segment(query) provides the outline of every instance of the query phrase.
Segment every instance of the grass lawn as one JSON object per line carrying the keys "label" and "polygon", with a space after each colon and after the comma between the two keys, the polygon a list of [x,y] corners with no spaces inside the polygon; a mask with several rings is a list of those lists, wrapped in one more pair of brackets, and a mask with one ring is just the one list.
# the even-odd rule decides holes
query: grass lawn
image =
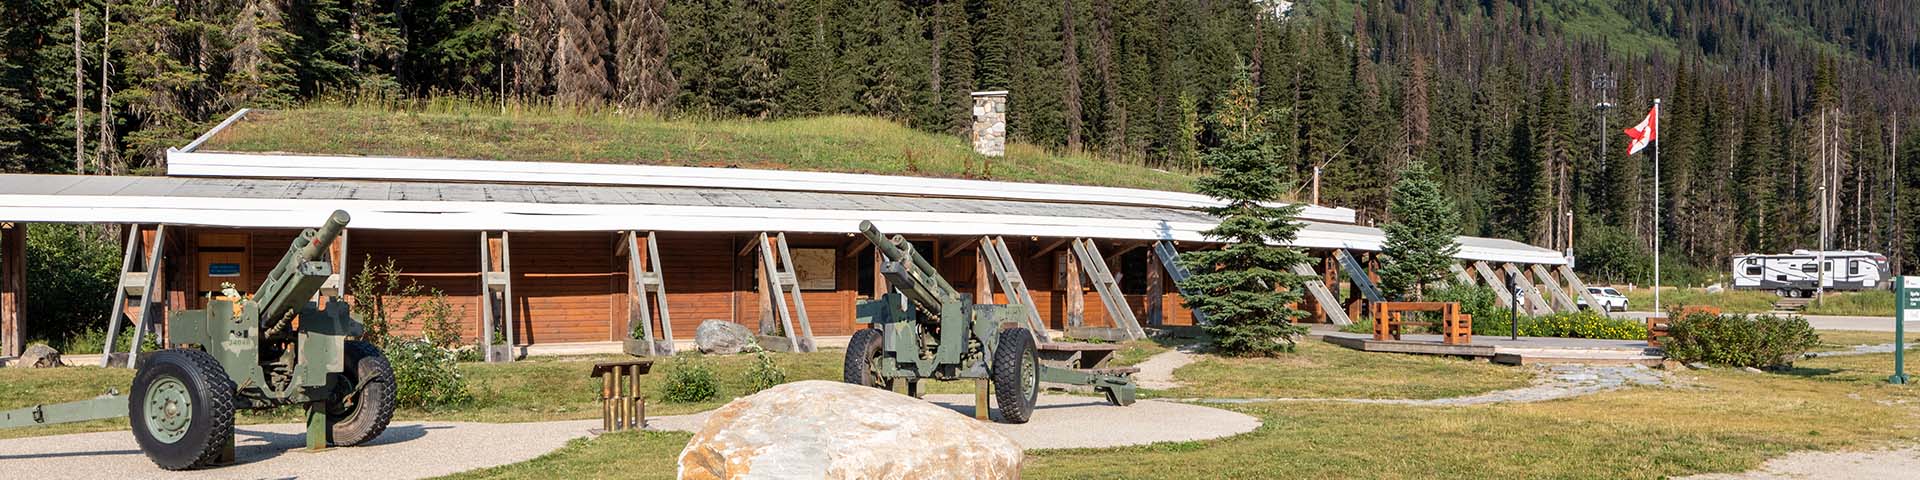
{"label": "grass lawn", "polygon": [[[1708,293],[1703,289],[1662,289],[1661,296],[1662,309],[1672,309],[1681,305],[1702,305],[1719,307],[1726,313],[1764,313],[1772,310],[1772,304],[1780,298],[1774,292],[1766,291],[1727,290],[1718,293]],[[1629,299],[1630,309],[1637,311],[1650,311],[1653,307],[1653,294],[1651,289],[1644,288],[1630,290],[1621,288],[1617,289]]]}
{"label": "grass lawn", "polygon": [[401,112],[376,106],[317,105],[291,110],[254,112],[209,142],[208,150],[503,160],[729,167],[886,174],[1125,187],[1178,191],[1191,191],[1191,176],[1080,154],[1060,155],[1029,144],[1011,143],[1005,157],[990,160],[973,152],[963,136],[928,133],[875,117],[838,116],[772,121],[748,120],[665,120],[608,114],[576,113],[537,107],[516,107],[503,114],[497,106],[447,101]]}
{"label": "grass lawn", "polygon": [[[1311,402],[1260,403],[1225,407],[1260,417],[1265,425],[1253,432],[1224,439],[1108,449],[1047,450],[1030,453],[1023,476],[1036,479],[1127,478],[1647,478],[1752,469],[1768,458],[1797,450],[1868,449],[1920,440],[1920,390],[1883,383],[1892,359],[1885,354],[1806,360],[1790,372],[1757,374],[1728,369],[1678,372],[1680,386],[1634,388],[1550,402],[1456,407],[1419,407]],[[577,441],[554,453],[525,463],[461,474],[451,478],[547,478],[556,475],[583,478],[673,478],[675,458],[689,435],[676,433],[620,434]],[[1409,382],[1447,382],[1441,377],[1404,375]],[[1301,357],[1319,357],[1331,351],[1302,348]]]}
{"label": "grass lawn", "polygon": [[1893,292],[1884,290],[1872,290],[1860,292],[1829,294],[1819,301],[1808,304],[1803,313],[1810,315],[1878,316],[1893,317],[1895,310],[1895,296]]}
{"label": "grass lawn", "polygon": [[1527,386],[1533,376],[1527,370],[1491,364],[1487,362],[1428,356],[1365,353],[1329,344],[1317,339],[1301,339],[1295,354],[1269,358],[1238,359],[1209,357],[1176,370],[1175,379],[1187,385],[1156,395],[1168,397],[1255,398],[1329,398],[1428,399],[1467,395]]}
{"label": "grass lawn", "polygon": [[[1820,343],[1812,350],[1819,351],[1848,350],[1855,346],[1864,345],[1876,345],[1893,343],[1894,337],[1893,332],[1853,331],[1819,331]],[[1920,332],[1909,332],[1906,341],[1908,345],[1920,344]]]}
{"label": "grass lawn", "polygon": [[[1024,476],[1034,478],[1640,478],[1748,470],[1774,456],[1797,450],[1867,449],[1920,442],[1920,388],[1884,384],[1892,362],[1890,353],[1802,360],[1795,369],[1777,373],[1751,373],[1730,369],[1675,372],[1675,385],[1633,388],[1542,403],[1441,407],[1310,402],[1281,402],[1223,406],[1262,418],[1264,425],[1253,432],[1223,439],[1108,449],[1049,450],[1030,453]],[[1295,354],[1269,359],[1205,360],[1176,371],[1178,380],[1207,383],[1159,394],[1180,396],[1431,398],[1525,385],[1528,374],[1522,369],[1458,360],[1356,352],[1307,340]],[[587,361],[602,357],[538,358],[512,364],[464,364],[480,402],[458,410],[401,412],[400,419],[523,421],[594,418],[593,385],[586,376]],[[672,478],[676,456],[690,435],[682,433],[626,433],[577,440],[557,451],[527,462],[464,473],[451,478]],[[103,385],[126,385],[130,371],[81,367],[52,370],[0,369],[0,386],[2,408],[93,396]],[[792,379],[838,378],[839,351],[778,356]],[[741,394],[740,374],[752,357],[701,358],[718,372],[725,398]],[[0,437],[125,428],[122,420],[65,427],[0,431]],[[1823,343],[1835,346],[1882,343],[1887,333],[1823,332]],[[715,407],[719,402],[653,405],[652,414],[683,413]],[[1123,350],[1122,358],[1144,358],[1163,345],[1134,344]],[[670,363],[658,366],[643,388],[656,389]],[[963,385],[935,383],[934,390],[968,391]],[[242,421],[291,421],[263,415]]]}

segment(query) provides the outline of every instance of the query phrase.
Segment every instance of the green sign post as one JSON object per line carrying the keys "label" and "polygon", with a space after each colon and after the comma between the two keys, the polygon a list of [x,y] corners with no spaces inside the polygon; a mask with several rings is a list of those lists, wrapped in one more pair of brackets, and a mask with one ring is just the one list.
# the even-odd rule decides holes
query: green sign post
{"label": "green sign post", "polygon": [[1920,313],[1920,276],[1907,276],[1898,278],[1895,291],[1896,298],[1895,325],[1895,373],[1888,379],[1891,384],[1906,384],[1909,378],[1905,371],[1904,364],[1904,324],[1908,319],[1910,313]]}

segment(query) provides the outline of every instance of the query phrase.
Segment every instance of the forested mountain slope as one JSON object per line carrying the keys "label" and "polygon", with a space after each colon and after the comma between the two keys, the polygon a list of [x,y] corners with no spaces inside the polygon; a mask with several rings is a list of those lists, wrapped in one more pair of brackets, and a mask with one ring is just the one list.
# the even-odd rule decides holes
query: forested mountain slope
{"label": "forested mountain slope", "polygon": [[[1191,168],[1216,139],[1208,119],[1217,98],[1242,67],[1255,79],[1297,182],[1323,171],[1322,202],[1355,207],[1372,221],[1383,217],[1387,185],[1413,159],[1431,163],[1462,211],[1467,232],[1580,250],[1583,269],[1638,279],[1658,221],[1669,256],[1717,269],[1731,253],[1816,247],[1821,192],[1828,192],[1835,246],[1919,255],[1920,143],[1902,133],[1899,178],[1894,173],[1894,119],[1920,124],[1920,1],[1838,2],[1797,0],[1310,1],[1178,0],[349,0],[20,0],[0,5],[9,25],[0,28],[0,167],[16,171],[125,171],[158,165],[165,146],[178,145],[237,107],[287,108],[317,99],[370,99],[402,107],[449,95],[499,102],[701,118],[789,118],[831,114],[873,115],[935,133],[960,133],[967,123],[970,90],[1011,89],[1011,135],[1032,144],[1146,166]],[[1619,128],[1639,121],[1656,97],[1665,102],[1661,148],[1662,216],[1653,217],[1652,155],[1627,156]]]}

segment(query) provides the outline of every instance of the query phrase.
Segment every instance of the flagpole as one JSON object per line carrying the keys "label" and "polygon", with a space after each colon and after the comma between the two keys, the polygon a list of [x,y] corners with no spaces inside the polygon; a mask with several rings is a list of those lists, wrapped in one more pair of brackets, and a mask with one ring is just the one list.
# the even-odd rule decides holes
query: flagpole
{"label": "flagpole", "polygon": [[1661,100],[1655,97],[1654,102],[1653,142],[1654,152],[1654,183],[1655,191],[1653,201],[1653,222],[1654,290],[1653,294],[1654,304],[1654,314],[1658,316],[1661,311],[1661,302],[1660,291],[1661,283],[1660,254],[1660,226],[1661,222],[1660,209],[1660,167],[1659,154],[1660,108]]}

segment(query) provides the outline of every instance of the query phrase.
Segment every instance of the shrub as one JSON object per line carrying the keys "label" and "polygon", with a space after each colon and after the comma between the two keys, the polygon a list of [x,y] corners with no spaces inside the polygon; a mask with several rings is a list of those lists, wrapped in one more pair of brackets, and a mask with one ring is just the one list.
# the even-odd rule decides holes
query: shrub
{"label": "shrub", "polygon": [[458,353],[423,338],[394,339],[381,347],[393,368],[396,380],[396,397],[399,405],[427,409],[465,404],[473,399],[466,387],[466,380],[458,369]]}
{"label": "shrub", "polygon": [[662,386],[662,398],[669,402],[680,403],[692,403],[710,400],[718,396],[718,384],[715,373],[709,368],[701,363],[689,360],[683,356],[675,359]]}
{"label": "shrub", "polygon": [[785,383],[788,379],[785,371],[775,363],[773,356],[763,349],[755,348],[755,361],[743,374],[744,382],[747,386],[749,394],[754,393]]}
{"label": "shrub", "polygon": [[[1558,313],[1542,316],[1520,316],[1518,334],[1522,336],[1571,338],[1635,340],[1646,339],[1647,331],[1643,322],[1632,320],[1610,318],[1591,310],[1567,313]],[[1474,335],[1503,336],[1511,334],[1509,318],[1505,315],[1497,315],[1486,321],[1475,315],[1473,325]]]}
{"label": "shrub", "polygon": [[[350,286],[353,300],[352,312],[367,328],[361,338],[381,348],[394,368],[398,401],[400,405],[425,408],[461,405],[472,400],[464,377],[459,371],[459,362],[475,355],[466,354],[459,330],[459,313],[440,290],[421,286],[405,278],[391,259],[379,264],[368,257],[364,268],[356,274]],[[397,332],[415,327],[421,333],[415,337]]]}
{"label": "shrub", "polygon": [[1461,313],[1471,315],[1475,322],[1497,318],[1504,319],[1509,316],[1508,307],[1499,302],[1496,293],[1489,287],[1473,285],[1449,284],[1446,286],[1428,293],[1428,299],[1437,302],[1458,302],[1461,306]]}
{"label": "shrub", "polygon": [[1668,358],[1684,362],[1700,362],[1733,367],[1780,368],[1791,366],[1794,360],[1819,343],[1819,336],[1804,319],[1796,316],[1782,317],[1769,315],[1755,316],[1737,314],[1719,315],[1695,313],[1671,322],[1669,332],[1672,338],[1663,346]]}

